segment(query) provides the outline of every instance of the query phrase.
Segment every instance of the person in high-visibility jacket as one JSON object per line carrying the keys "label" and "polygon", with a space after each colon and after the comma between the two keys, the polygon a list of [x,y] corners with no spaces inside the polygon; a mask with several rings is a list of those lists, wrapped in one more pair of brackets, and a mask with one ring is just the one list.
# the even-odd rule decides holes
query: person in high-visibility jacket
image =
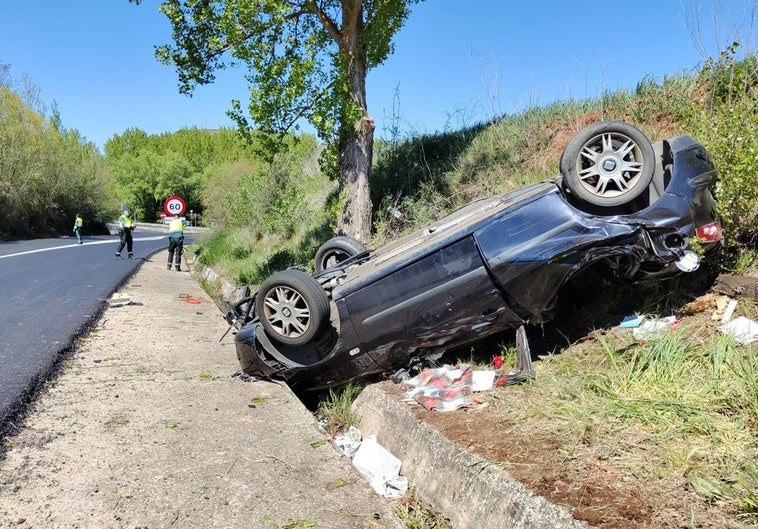
{"label": "person in high-visibility jacket", "polygon": [[181,256],[183,252],[184,230],[184,222],[177,213],[170,222],[169,227],[169,235],[168,258],[167,269],[171,270],[173,260],[174,263],[174,267],[176,271],[181,271]]}
{"label": "person in high-visibility jacket", "polygon": [[81,236],[81,231],[83,224],[83,220],[78,212],[76,216],[74,225],[73,230],[77,239],[78,245],[83,243]]}
{"label": "person in high-visibility jacket", "polygon": [[119,230],[120,242],[116,254],[116,258],[121,258],[121,252],[126,245],[127,249],[129,259],[133,259],[133,243],[132,232],[134,228],[130,210],[128,208],[123,210],[122,214],[119,218]]}

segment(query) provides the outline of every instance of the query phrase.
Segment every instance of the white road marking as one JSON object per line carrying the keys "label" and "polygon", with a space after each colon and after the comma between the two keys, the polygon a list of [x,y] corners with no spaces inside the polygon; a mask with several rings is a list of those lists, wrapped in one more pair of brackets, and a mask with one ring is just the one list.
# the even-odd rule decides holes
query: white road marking
{"label": "white road marking", "polygon": [[[97,241],[89,242],[85,242],[81,245],[77,243],[69,244],[62,246],[32,250],[5,255],[0,255],[0,259],[11,257],[43,252],[88,245],[97,245],[119,243],[118,239],[113,240]],[[143,241],[151,241],[165,239],[165,235],[162,236],[133,238],[134,242]]]}

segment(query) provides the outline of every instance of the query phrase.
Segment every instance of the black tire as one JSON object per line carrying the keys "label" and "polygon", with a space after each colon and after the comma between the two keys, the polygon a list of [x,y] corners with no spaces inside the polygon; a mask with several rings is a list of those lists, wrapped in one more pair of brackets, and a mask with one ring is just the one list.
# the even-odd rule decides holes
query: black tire
{"label": "black tire", "polygon": [[319,283],[311,276],[299,270],[291,269],[274,274],[264,281],[256,295],[255,304],[255,311],[267,335],[271,338],[285,345],[296,346],[307,344],[318,336],[328,320],[329,304],[327,295]]}
{"label": "black tire", "polygon": [[316,253],[315,260],[315,272],[317,273],[337,265],[349,258],[367,251],[362,243],[357,240],[347,236],[339,236],[330,239],[319,247]]}
{"label": "black tire", "polygon": [[571,194],[587,204],[603,207],[613,207],[626,204],[634,200],[647,190],[653,178],[655,169],[655,156],[651,142],[642,132],[627,123],[608,121],[594,124],[583,129],[569,142],[561,157],[560,166],[564,184]]}

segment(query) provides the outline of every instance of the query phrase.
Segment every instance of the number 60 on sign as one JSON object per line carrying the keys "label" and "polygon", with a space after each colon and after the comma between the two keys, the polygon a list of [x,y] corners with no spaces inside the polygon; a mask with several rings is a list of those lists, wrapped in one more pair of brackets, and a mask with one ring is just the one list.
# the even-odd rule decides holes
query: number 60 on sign
{"label": "number 60 on sign", "polygon": [[175,196],[170,196],[164,203],[164,210],[168,216],[178,215],[183,215],[186,210],[186,203],[181,197]]}

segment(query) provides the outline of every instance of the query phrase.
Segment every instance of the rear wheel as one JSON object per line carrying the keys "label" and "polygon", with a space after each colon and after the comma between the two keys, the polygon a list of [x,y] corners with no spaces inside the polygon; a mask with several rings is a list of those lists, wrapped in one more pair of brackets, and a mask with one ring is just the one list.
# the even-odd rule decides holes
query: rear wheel
{"label": "rear wheel", "polygon": [[255,308],[256,314],[268,336],[282,344],[295,346],[307,344],[316,338],[323,329],[328,319],[329,304],[327,296],[320,284],[311,276],[299,270],[291,269],[274,274],[265,281],[256,295]]}
{"label": "rear wheel", "polygon": [[315,272],[317,273],[337,265],[349,258],[366,251],[365,246],[357,240],[346,236],[338,236],[329,240],[319,247],[316,253],[315,262]]}
{"label": "rear wheel", "polygon": [[635,199],[648,189],[654,175],[655,165],[655,157],[651,141],[640,131],[627,123],[610,121],[597,123],[582,130],[569,142],[561,157],[560,168],[564,183],[570,192],[579,199],[590,205],[604,207],[613,207],[627,204]]}

